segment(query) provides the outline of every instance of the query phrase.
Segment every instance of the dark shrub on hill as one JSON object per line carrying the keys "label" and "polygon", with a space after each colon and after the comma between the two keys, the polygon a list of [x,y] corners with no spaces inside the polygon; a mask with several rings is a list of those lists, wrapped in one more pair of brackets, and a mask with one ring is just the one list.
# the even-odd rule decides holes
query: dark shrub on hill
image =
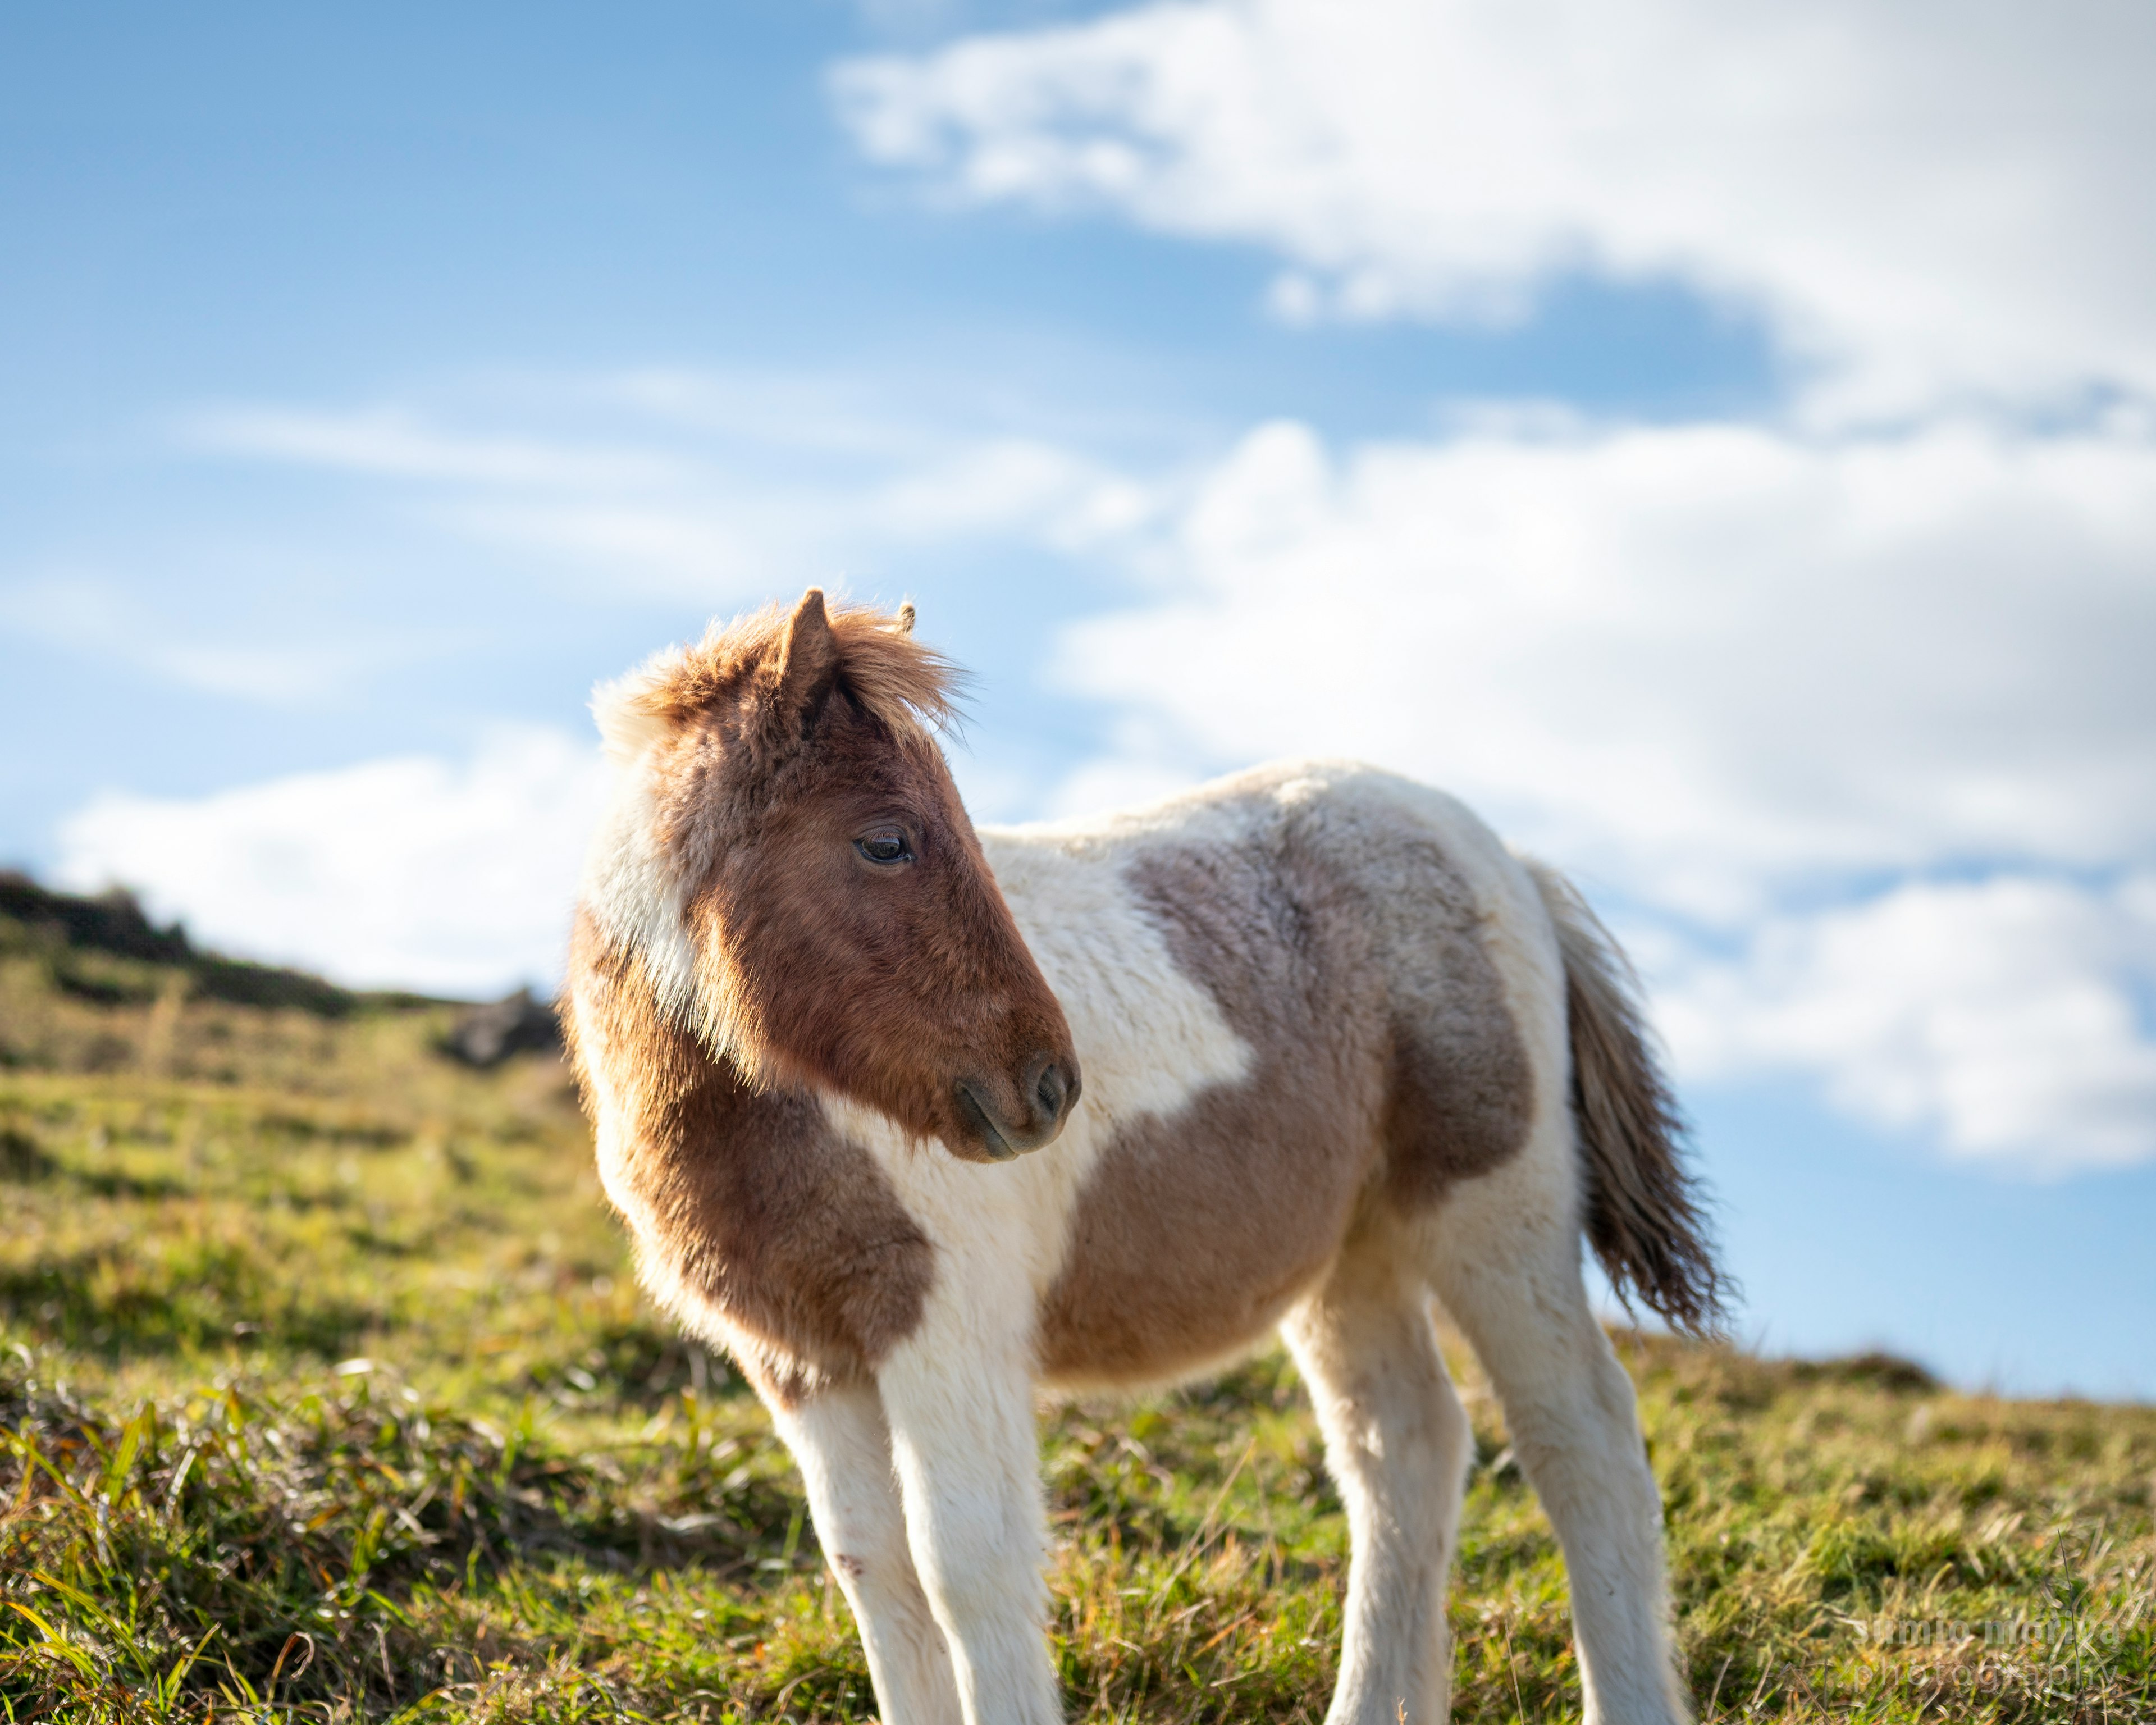
{"label": "dark shrub on hill", "polygon": [[157,994],[156,978],[82,963],[79,955],[98,954],[182,972],[193,998],[265,1009],[293,1009],[327,1019],[343,1019],[363,1009],[400,1009],[443,1004],[430,998],[401,991],[355,992],[301,971],[240,960],[195,947],[180,922],[157,928],[131,892],[118,887],[94,896],[64,894],[43,887],[19,871],[0,870],[0,916],[20,925],[35,948],[44,949],[54,985],[72,996],[103,1006],[142,1004]]}
{"label": "dark shrub on hill", "polygon": [[461,1014],[439,1044],[442,1052],[467,1065],[484,1069],[497,1065],[519,1052],[560,1052],[563,1043],[555,1004],[536,999],[528,988],[521,988],[502,1000],[472,1008]]}

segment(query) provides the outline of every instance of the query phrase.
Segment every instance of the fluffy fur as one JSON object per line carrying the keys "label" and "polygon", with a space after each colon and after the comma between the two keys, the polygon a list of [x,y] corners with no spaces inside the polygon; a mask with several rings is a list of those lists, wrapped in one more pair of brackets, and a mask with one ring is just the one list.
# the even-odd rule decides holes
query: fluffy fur
{"label": "fluffy fur", "polygon": [[[606,708],[623,785],[595,850],[571,979],[572,1019],[608,1191],[636,1235],[645,1281],[688,1325],[740,1353],[801,1462],[826,1553],[858,1615],[886,1721],[1049,1725],[1060,1711],[1045,1642],[1044,1530],[1032,1415],[1034,1389],[1173,1382],[1283,1333],[1311,1384],[1355,1540],[1335,1725],[1441,1720],[1449,1681],[1443,1604],[1469,1445],[1427,1312],[1440,1298],[1487,1367],[1571,1569],[1589,1719],[1666,1722],[1684,1717],[1670,1656],[1656,1500],[1625,1378],[1589,1307],[1579,1267],[1583,1230],[1676,1317],[1705,1316],[1715,1287],[1653,1065],[1607,937],[1450,798],[1351,763],[1288,763],[1102,822],[973,835],[928,732],[948,675],[896,619],[824,612],[815,594],[780,626],[771,612],[666,660]],[[994,1166],[948,1090],[963,1080],[1016,1121],[1042,1058],[1069,1067],[1055,1143]],[[851,843],[860,824],[903,818],[922,835],[907,869],[862,872]]]}

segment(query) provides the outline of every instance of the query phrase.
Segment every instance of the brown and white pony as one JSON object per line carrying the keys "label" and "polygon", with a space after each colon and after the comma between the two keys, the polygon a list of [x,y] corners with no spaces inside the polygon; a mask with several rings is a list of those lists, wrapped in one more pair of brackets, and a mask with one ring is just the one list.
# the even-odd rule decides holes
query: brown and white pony
{"label": "brown and white pony", "polygon": [[690,1332],[739,1360],[799,1461],[823,1548],[856,1615],[886,1725],[1050,1725],[1060,1713],[1049,1651],[1034,1391],[1158,1385],[1214,1369],[1281,1332],[1311,1386],[1354,1538],[1334,1725],[1414,1725],[1446,1716],[1450,1671],[1444,1602],[1471,1439],[1432,1330],[1433,1293],[1473,1343],[1566,1554],[1589,1720],[1662,1722],[1686,1715],[1671,1658],[1656,1489],[1630,1391],[1582,1285],[1582,1230],[1618,1284],[1681,1326],[1712,1320],[1718,1285],[1620,958],[1578,898],[1439,792],[1353,763],[1286,762],[1101,820],[976,834],[932,733],[948,712],[951,666],[911,638],[911,616],[828,607],[817,591],[654,658],[595,700],[616,783],[582,889],[569,978],[573,1040],[607,1191],[634,1234],[644,1284]]}

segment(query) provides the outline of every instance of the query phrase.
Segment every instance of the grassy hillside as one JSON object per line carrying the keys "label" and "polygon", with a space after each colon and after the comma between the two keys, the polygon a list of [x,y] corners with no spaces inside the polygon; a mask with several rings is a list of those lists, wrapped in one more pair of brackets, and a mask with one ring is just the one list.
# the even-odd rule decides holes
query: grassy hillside
{"label": "grassy hillside", "polygon": [[[185,964],[69,945],[64,932],[0,917],[0,1705],[14,1719],[301,1716],[329,1719],[865,1719],[873,1703],[845,1607],[823,1573],[792,1469],[737,1378],[679,1343],[639,1298],[589,1170],[588,1142],[563,1070],[536,1055],[475,1074],[434,1054],[446,1008],[346,996],[254,1005]],[[1628,1340],[1669,1512],[1684,1655],[1703,1713],[1721,1719],[2156,1720],[2156,1409],[2009,1403],[1948,1394],[1890,1360],[1802,1365]],[[1056,1646],[1074,1719],[1318,1720],[1333,1680],[1344,1532],[1292,1369],[1272,1356],[1214,1388],[1130,1407],[1077,1406],[1046,1417],[1042,1445],[1055,1530]],[[1455,1603],[1459,1719],[1577,1717],[1560,1564],[1487,1395],[1460,1357],[1479,1443]]]}

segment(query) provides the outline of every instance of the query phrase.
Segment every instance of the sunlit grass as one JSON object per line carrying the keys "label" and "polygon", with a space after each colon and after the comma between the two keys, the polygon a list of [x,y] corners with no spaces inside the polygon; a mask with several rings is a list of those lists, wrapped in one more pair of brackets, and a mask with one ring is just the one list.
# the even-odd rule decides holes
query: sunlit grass
{"label": "sunlit grass", "polygon": [[[874,1702],[846,1607],[823,1571],[790,1464],[739,1383],[677,1340],[635,1293],[562,1069],[538,1058],[474,1075],[433,1054],[440,1011],[363,1011],[339,1021],[180,999],[149,966],[59,989],[36,949],[0,944],[0,1712],[16,1718],[868,1719]],[[2154,1718],[2156,1409],[2002,1402],[1946,1394],[1888,1361],[1810,1367],[1626,1338],[1666,1497],[1683,1656],[1702,1711],[1719,1718],[2118,1721]],[[1074,1719],[1320,1720],[1335,1676],[1346,1535],[1293,1370],[1274,1355],[1213,1387],[1132,1406],[1078,1405],[1044,1419],[1058,1661]],[[1478,1442],[1453,1604],[1459,1719],[1577,1716],[1562,1563],[1466,1356],[1455,1358]]]}

